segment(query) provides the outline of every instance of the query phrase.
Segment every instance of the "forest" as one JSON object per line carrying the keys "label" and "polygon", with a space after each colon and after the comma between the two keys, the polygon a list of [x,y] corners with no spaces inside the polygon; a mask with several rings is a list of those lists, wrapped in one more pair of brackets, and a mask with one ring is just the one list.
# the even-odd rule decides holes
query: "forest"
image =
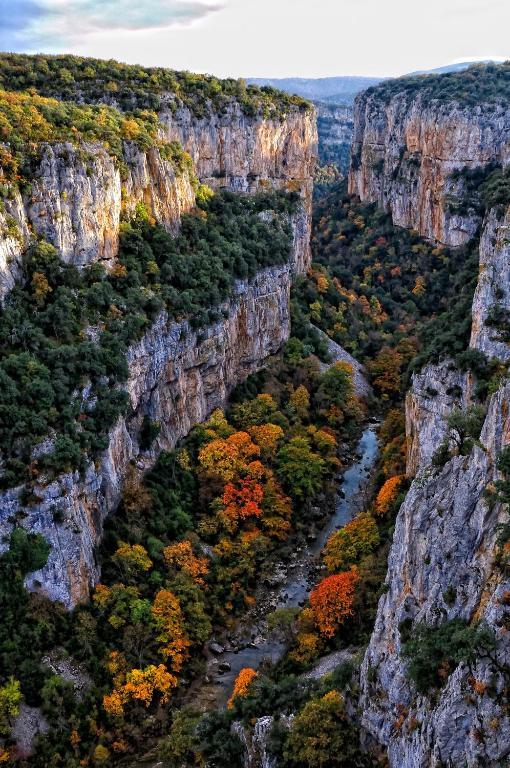
{"label": "forest", "polygon": [[35,90],[40,96],[57,98],[62,101],[84,101],[91,104],[99,102],[111,104],[125,111],[144,110],[158,111],[164,107],[175,110],[180,105],[187,106],[196,116],[203,117],[213,109],[221,112],[236,102],[246,116],[261,115],[270,119],[280,119],[293,108],[305,111],[311,110],[311,104],[303,98],[285,93],[269,86],[259,87],[238,79],[222,79],[212,76],[155,67],[151,68],[129,65],[117,62],[66,55],[60,56],[9,54],[3,52],[0,56],[0,87],[14,91],[26,91]]}
{"label": "forest", "polygon": [[[123,224],[118,261],[109,274],[98,262],[82,270],[61,261],[55,248],[44,241],[36,242],[25,255],[24,278],[10,293],[0,316],[0,447],[6,458],[0,484],[4,488],[37,476],[39,472],[58,472],[83,467],[88,458],[105,449],[108,430],[128,405],[123,385],[127,376],[126,351],[163,310],[176,321],[188,320],[191,328],[199,328],[223,316],[236,279],[252,277],[259,269],[287,262],[292,246],[288,218],[295,205],[294,196],[279,193],[245,197],[226,192],[215,196],[203,186],[197,191],[198,209],[184,217],[179,237],[173,237],[153,222],[142,204],[138,205],[135,217]],[[34,448],[51,433],[53,446],[35,457]],[[258,214],[268,209],[276,213],[270,220],[262,220]],[[77,398],[75,393],[88,386],[88,398]],[[97,343],[94,339],[91,328],[99,329]]]}
{"label": "forest", "polygon": [[[23,575],[42,566],[49,554],[45,540],[16,528],[0,561],[2,590],[0,720],[4,738],[2,761],[10,762],[10,724],[21,703],[40,708],[50,728],[23,764],[36,767],[124,764],[129,757],[151,748],[168,768],[241,766],[242,747],[231,723],[275,714],[269,747],[284,768],[312,768],[324,765],[324,743],[335,766],[377,766],[378,757],[360,752],[356,729],[348,715],[359,655],[320,682],[301,678],[323,654],[350,646],[362,648],[368,640],[383,582],[396,512],[407,488],[402,400],[410,373],[422,360],[437,359],[452,348],[464,366],[476,370],[482,399],[500,374],[480,357],[466,356],[467,326],[459,304],[469,305],[475,284],[466,278],[474,252],[438,248],[391,224],[388,216],[351,198],[338,185],[317,208],[314,219],[313,264],[307,280],[297,277],[292,298],[292,336],[281,352],[234,393],[227,412],[216,411],[171,453],[163,453],[141,483],[134,467],[127,478],[121,507],[108,521],[101,551],[102,577],[89,603],[70,612],[23,587]],[[85,375],[99,386],[105,374],[121,385],[125,348],[162,309],[199,326],[215,320],[208,310],[228,296],[235,276],[251,277],[258,268],[288,259],[289,237],[286,221],[294,203],[292,197],[211,195],[204,192],[198,211],[184,217],[181,233],[174,239],[153,223],[142,208],[124,225],[118,267],[106,276],[96,264],[80,273],[60,262],[52,248],[41,242],[27,257],[25,282],[14,290],[2,315],[2,340],[9,340],[9,355],[2,360],[4,420],[18,408],[3,439],[24,446],[12,460],[12,472],[26,472],[31,446],[49,427],[61,429],[62,439],[41,466],[57,471],[104,445],[104,427],[122,410],[121,388],[98,389],[100,418],[93,412],[75,428],[78,413],[69,408],[70,394]],[[381,423],[378,432],[380,451],[370,500],[355,518],[326,542],[316,583],[302,608],[277,610],[268,621],[285,639],[287,652],[279,663],[241,670],[226,709],[202,715],[186,699],[186,692],[205,672],[204,650],[212,638],[229,632],[253,605],[259,580],[273,552],[282,552],[310,530],[310,511],[319,498],[333,499],[342,464],[339,446],[354,446],[367,416],[375,410]],[[444,635],[403,634],[417,685],[426,691],[440,685],[438,659],[468,658],[480,646],[490,648],[492,640],[482,629],[448,625]],[[319,328],[364,362],[376,399],[362,402],[355,394],[350,366],[331,362]],[[47,660],[58,656],[78,668],[86,683],[78,696],[71,682],[54,673]],[[79,340],[82,327],[91,321],[106,326],[96,347]],[[158,424],[146,421],[143,439],[148,447],[157,435]],[[8,378],[13,370],[26,389],[15,392]],[[279,213],[270,223],[256,215],[270,207]],[[12,342],[21,316],[26,335]],[[31,376],[18,376],[25,365]],[[289,728],[286,716],[296,715]]]}

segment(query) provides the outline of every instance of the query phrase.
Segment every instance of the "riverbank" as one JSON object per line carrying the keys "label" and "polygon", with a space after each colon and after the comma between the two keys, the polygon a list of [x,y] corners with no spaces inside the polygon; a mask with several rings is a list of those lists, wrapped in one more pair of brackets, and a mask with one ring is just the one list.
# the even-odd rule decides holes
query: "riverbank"
{"label": "riverbank", "polygon": [[298,537],[287,561],[280,559],[273,561],[271,568],[271,577],[261,582],[256,594],[254,607],[245,615],[234,632],[224,634],[208,644],[206,670],[203,678],[191,686],[186,697],[186,703],[201,711],[225,706],[231,694],[235,679],[242,668],[249,667],[257,670],[269,663],[277,663],[285,653],[286,642],[278,631],[270,632],[267,621],[268,614],[280,608],[297,608],[303,606],[310,591],[319,580],[321,571],[320,555],[327,539],[336,530],[342,527],[367,505],[371,494],[371,477],[378,457],[377,422],[373,420],[365,427],[354,452],[355,461],[345,470],[340,479],[333,512],[316,532]]}

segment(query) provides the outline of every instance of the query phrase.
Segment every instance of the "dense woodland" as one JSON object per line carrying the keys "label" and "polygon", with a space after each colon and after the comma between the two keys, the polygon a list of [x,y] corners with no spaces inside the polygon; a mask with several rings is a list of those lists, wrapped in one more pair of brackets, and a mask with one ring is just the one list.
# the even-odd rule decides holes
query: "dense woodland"
{"label": "dense woodland", "polygon": [[[88,603],[70,611],[24,588],[23,577],[46,564],[48,543],[16,526],[0,559],[0,762],[33,768],[125,765],[147,750],[167,768],[241,768],[243,747],[232,723],[250,726],[258,715],[275,715],[268,748],[281,768],[376,768],[379,757],[361,751],[353,711],[356,694],[356,675],[381,595],[396,513],[406,491],[403,398],[412,372],[427,362],[447,358],[474,375],[476,403],[468,412],[453,411],[448,422],[452,436],[433,459],[437,468],[455,451],[466,455],[479,436],[486,400],[505,372],[481,354],[467,351],[471,305],[477,273],[477,242],[456,250],[435,246],[392,224],[388,215],[349,197],[339,184],[316,203],[311,272],[295,281],[292,299],[292,336],[281,352],[236,390],[226,412],[217,411],[144,475],[135,464],[129,469],[120,508],[108,521],[100,554],[102,579]],[[296,195],[270,193],[251,197],[213,192],[197,183],[197,208],[185,217],[176,238],[154,223],[143,205],[122,226],[120,254],[111,272],[96,263],[80,271],[63,263],[51,245],[38,241],[26,252],[21,283],[11,292],[0,315],[0,449],[4,455],[1,486],[28,483],[23,501],[30,509],[33,482],[79,468],[106,448],[108,430],[126,409],[126,352],[163,310],[189,334],[223,317],[236,279],[253,277],[258,269],[288,261],[291,247],[290,215],[295,209]],[[1,158],[7,179],[23,185],[31,175],[27,139],[59,140],[75,125],[79,140],[99,140],[119,159],[121,141],[156,142],[154,110],[161,107],[168,93],[200,115],[207,100],[221,109],[236,99],[246,114],[280,115],[303,102],[231,81],[67,57],[26,57],[0,56],[0,76],[7,91],[0,95],[0,130],[9,144]],[[212,637],[231,631],[251,607],[271,555],[282,555],[310,532],[312,507],[331,504],[344,466],[340,457],[352,452],[368,415],[378,416],[379,457],[369,501],[353,520],[330,536],[322,553],[317,580],[303,607],[276,611],[268,617],[269,627],[285,639],[286,653],[279,663],[241,670],[226,708],[203,714],[186,704],[186,692],[205,675],[206,647]],[[455,620],[435,629],[403,623],[399,629],[410,676],[418,692],[434,697],[455,665],[493,650],[494,638],[484,627]],[[39,708],[50,729],[39,736],[34,755],[16,753],[10,729],[22,705]],[[375,396],[364,402],[355,395],[350,366],[331,363],[319,328],[364,363]],[[464,178],[475,206],[508,201],[508,174],[492,168],[489,176]],[[489,100],[505,94],[507,66],[470,69],[479,97]],[[355,646],[360,652],[319,682],[301,677],[323,654]],[[465,98],[454,75],[431,83],[427,98]],[[495,499],[509,504],[510,456],[505,451],[498,461],[502,476],[491,491]],[[58,660],[71,664],[84,682],[79,692],[52,668]],[[189,159],[177,145],[165,150],[177,173],[190,172]],[[501,531],[499,568],[508,569],[510,528]],[[159,424],[145,420],[141,448],[149,449],[158,433]],[[392,84],[383,86],[383,98],[391,96]],[[108,104],[94,105],[108,91]]]}
{"label": "dense woodland", "polygon": [[367,89],[368,94],[375,94],[377,98],[387,104],[394,95],[401,94],[403,99],[418,95],[424,105],[434,101],[446,104],[456,102],[462,106],[471,106],[483,104],[497,104],[507,102],[510,95],[510,61],[503,64],[479,64],[470,66],[467,70],[442,74],[432,74],[421,76],[412,76],[397,78],[385,81],[378,86]]}
{"label": "dense woodland", "polygon": [[[34,244],[25,256],[24,278],[9,295],[0,316],[0,448],[6,457],[0,484],[4,488],[44,473],[83,468],[88,458],[105,449],[108,431],[127,406],[127,397],[122,387],[127,377],[126,351],[164,309],[176,321],[183,322],[182,333],[188,333],[220,318],[228,311],[222,303],[231,296],[236,278],[251,278],[259,269],[288,261],[292,240],[288,217],[294,208],[295,197],[281,193],[245,197],[226,193],[214,195],[204,186],[197,190],[198,208],[183,218],[180,234],[174,238],[151,220],[143,205],[138,206],[135,218],[123,224],[118,261],[109,274],[98,262],[82,270],[62,262],[54,248],[43,241]],[[52,436],[52,445],[34,455],[35,447],[47,436]],[[277,214],[267,221],[257,214],[268,209]],[[86,389],[89,394],[76,397]]]}
{"label": "dense woodland", "polygon": [[259,87],[238,79],[222,79],[212,76],[172,70],[165,68],[149,68],[120,63],[113,60],[107,61],[67,55],[61,56],[6,54],[0,54],[0,87],[14,91],[26,91],[33,90],[42,96],[57,98],[62,101],[83,101],[87,103],[109,103],[125,111],[142,110],[156,111],[164,107],[171,109],[186,105],[196,116],[206,116],[210,110],[223,111],[236,102],[246,116],[262,115],[267,118],[279,119],[294,108],[306,111],[311,109],[311,104],[303,98],[285,93],[269,86]]}

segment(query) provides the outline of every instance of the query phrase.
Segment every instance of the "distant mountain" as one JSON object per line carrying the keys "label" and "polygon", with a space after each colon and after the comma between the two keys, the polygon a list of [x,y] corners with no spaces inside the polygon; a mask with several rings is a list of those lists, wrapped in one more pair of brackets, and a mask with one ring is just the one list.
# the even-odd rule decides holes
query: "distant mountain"
{"label": "distant mountain", "polygon": [[492,60],[485,60],[481,61],[471,61],[458,63],[432,69],[428,70],[420,70],[409,73],[409,76],[431,74],[442,74],[462,71],[472,66],[479,64],[483,64],[496,63]]}
{"label": "distant mountain", "polygon": [[[247,83],[263,86],[267,85],[290,93],[299,95],[312,101],[343,105],[351,104],[358,93],[387,79],[378,77],[344,76],[336,76],[320,78],[248,78]],[[485,64],[492,63],[491,59],[480,62],[476,61],[470,61],[453,64],[428,70],[419,70],[410,73],[404,76],[432,74],[440,74],[461,71],[477,64]]]}
{"label": "distant mountain", "polygon": [[315,102],[320,101],[338,104],[349,104],[353,102],[357,93],[381,82],[385,78],[348,76],[339,76],[337,77],[313,78],[249,78],[246,82],[260,86],[267,85],[290,93],[299,95]]}

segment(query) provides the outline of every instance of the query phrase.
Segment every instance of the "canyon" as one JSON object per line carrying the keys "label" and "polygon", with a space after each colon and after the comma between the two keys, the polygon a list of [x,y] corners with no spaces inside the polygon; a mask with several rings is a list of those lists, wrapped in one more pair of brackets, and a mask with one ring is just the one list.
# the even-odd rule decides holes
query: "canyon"
{"label": "canyon", "polygon": [[[375,287],[369,303],[361,288],[386,282],[376,249],[396,250],[401,227],[424,239],[409,247],[418,260],[428,249],[445,262],[468,245],[479,254],[478,275],[468,322],[471,328],[468,349],[431,359],[412,374],[405,400],[405,476],[397,476],[408,487],[394,521],[380,524],[391,540],[384,586],[378,584],[376,617],[367,645],[335,650],[296,680],[322,679],[331,659],[352,662],[357,652],[362,660],[345,684],[346,720],[355,723],[365,753],[383,755],[391,768],[500,768],[510,756],[510,719],[508,705],[510,583],[501,537],[508,522],[507,504],[498,492],[505,477],[500,462],[510,444],[508,314],[510,310],[510,202],[505,185],[510,158],[510,111],[506,100],[492,95],[473,104],[462,93],[439,97],[422,82],[394,81],[366,90],[355,99],[353,121],[349,106],[318,105],[322,160],[331,159],[341,145],[343,164],[352,134],[348,191],[356,200],[338,231],[322,216],[333,241],[343,242],[347,232],[367,229],[370,210],[391,215],[393,241],[385,235],[352,245],[352,252],[368,269],[346,289],[344,264],[311,265],[312,200],[317,148],[317,114],[313,108],[291,105],[278,117],[252,111],[236,97],[197,107],[171,93],[160,93],[157,136],[151,148],[124,138],[121,158],[96,141],[41,142],[29,184],[11,184],[1,170],[0,182],[9,188],[0,208],[0,297],[4,302],[23,280],[26,253],[37,239],[52,244],[63,261],[82,270],[97,262],[109,272],[119,269],[119,250],[124,224],[142,209],[150,221],[178,237],[184,215],[208,216],[196,203],[204,189],[250,195],[278,190],[296,195],[296,207],[286,215],[292,242],[288,262],[259,269],[252,278],[237,278],[231,296],[216,308],[216,320],[200,327],[163,309],[126,354],[128,407],[107,434],[107,447],[83,470],[36,477],[27,485],[0,491],[0,551],[6,554],[10,535],[19,527],[46,540],[50,551],[45,565],[25,575],[27,590],[80,613],[101,577],[99,551],[107,519],[118,509],[127,481],[139,490],[147,473],[213,412],[217,421],[203,427],[224,449],[233,436],[251,439],[255,428],[287,426],[297,443],[318,438],[335,446],[334,430],[307,422],[311,399],[299,402],[297,382],[316,382],[315,405],[335,423],[335,407],[321,410],[325,372],[335,367],[313,356],[313,343],[322,344],[333,362],[350,366],[358,424],[363,440],[343,436],[338,454],[351,465],[333,462],[337,494],[334,514],[318,536],[298,520],[304,544],[302,561],[286,552],[296,571],[274,583],[270,608],[297,610],[305,606],[322,566],[318,564],[326,539],[373,503],[369,498],[380,469],[373,417],[401,405],[399,390],[382,390],[369,353],[366,369],[355,359],[369,335],[360,321],[350,355],[329,337],[345,331],[347,306],[360,303],[360,313],[396,336],[407,331],[384,312]],[[234,390],[278,355],[291,335],[291,287],[304,284],[304,277],[318,287],[293,307],[299,325],[302,311],[306,326],[282,365],[298,371],[292,384],[279,373],[288,403],[236,433],[221,414]],[[441,681],[430,690],[420,689],[411,675],[406,643],[425,629],[436,633],[455,622],[464,628],[484,627],[494,642],[488,649],[473,647],[468,659],[440,669]],[[227,699],[236,674],[248,665],[264,669],[264,657],[280,660],[289,642],[278,637],[273,645],[265,618],[257,625],[249,624],[233,649],[209,642],[207,685],[222,685],[208,673],[225,665],[221,704]],[[227,726],[240,739],[245,768],[278,768],[269,744],[278,713],[250,716]],[[201,516],[188,544],[198,566],[207,555],[214,567],[232,544],[224,535],[214,547],[205,543],[212,522]],[[155,617],[154,604],[169,587],[158,571],[143,598],[134,577],[132,614]],[[197,492],[208,468],[203,461],[194,479],[196,498],[207,507],[226,506],[213,473]],[[242,490],[271,473],[257,459],[268,447],[252,446],[251,463],[242,466]],[[451,415],[470,412],[477,406],[481,427],[469,440],[455,433]],[[312,324],[324,320],[324,297],[333,296],[340,292],[329,335]],[[218,603],[232,603],[243,577],[236,574],[235,589],[215,594]],[[249,561],[250,528],[232,559]],[[407,303],[418,319],[420,284],[416,280]],[[121,583],[97,590],[98,611]],[[279,727],[288,730],[300,712],[289,712],[288,701]],[[181,167],[164,152],[169,143],[187,160]],[[146,424],[159,426],[149,447],[143,444]],[[482,363],[493,372],[483,391],[478,371]],[[108,621],[115,632],[127,619],[112,613]],[[162,535],[150,553],[155,561],[167,542]],[[56,437],[49,434],[34,453],[48,451]],[[495,172],[498,195],[483,192]],[[259,221],[271,221],[276,213],[269,208],[258,213]],[[234,619],[226,613],[225,634],[233,635]],[[297,496],[299,512],[314,510]],[[191,484],[188,453],[182,471]],[[255,598],[243,595],[245,613]],[[134,573],[119,567],[128,584]],[[355,557],[347,572],[357,578]],[[100,663],[111,666],[117,650]],[[189,591],[205,586],[199,576]],[[267,391],[257,405],[273,400]],[[280,507],[291,503],[281,492]],[[170,634],[180,637],[178,621]],[[146,597],[158,589],[153,605]],[[400,266],[390,278],[402,277]],[[204,620],[197,612],[191,624]]]}

